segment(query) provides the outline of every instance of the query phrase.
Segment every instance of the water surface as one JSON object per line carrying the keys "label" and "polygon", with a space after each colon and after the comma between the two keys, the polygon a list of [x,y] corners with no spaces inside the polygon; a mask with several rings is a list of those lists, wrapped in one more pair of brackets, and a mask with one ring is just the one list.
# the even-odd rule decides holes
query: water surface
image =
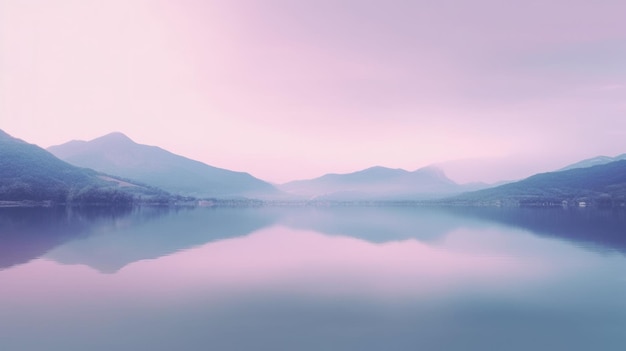
{"label": "water surface", "polygon": [[626,214],[622,211],[583,209],[488,209],[346,208],[167,209],[151,208],[116,210],[0,209],[0,350],[377,350],[626,350]]}

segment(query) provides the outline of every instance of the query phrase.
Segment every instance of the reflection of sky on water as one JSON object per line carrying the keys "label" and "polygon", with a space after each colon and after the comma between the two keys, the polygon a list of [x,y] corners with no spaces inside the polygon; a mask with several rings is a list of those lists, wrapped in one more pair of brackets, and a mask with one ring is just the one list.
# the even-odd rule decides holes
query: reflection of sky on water
{"label": "reflection of sky on water", "polygon": [[5,273],[4,279],[8,284],[5,293],[14,293],[21,301],[27,291],[45,291],[48,298],[57,293],[61,299],[114,294],[137,294],[142,297],[175,294],[227,294],[232,292],[269,291],[292,291],[301,294],[360,294],[386,297],[445,293],[458,286],[479,285],[501,285],[504,280],[515,286],[552,275],[557,267],[551,267],[544,257],[517,257],[499,248],[478,248],[464,247],[464,237],[474,233],[467,231],[454,232],[447,241],[452,245],[432,246],[413,239],[377,244],[350,237],[330,236],[310,231],[295,230],[280,226],[260,230],[246,236],[226,239],[154,259],[142,260],[129,264],[114,274],[107,275],[81,266],[62,266],[46,259],[38,260]]}
{"label": "reflection of sky on water", "polygon": [[[103,274],[81,265],[60,265],[47,259],[39,259],[3,273],[5,299],[12,295],[24,303],[31,294],[35,301],[42,298],[33,292],[44,292],[47,300],[55,296],[62,300],[72,301],[86,295],[90,299],[95,296],[135,295],[142,298],[199,294],[209,296],[248,292],[290,292],[307,295],[354,295],[384,298],[465,294],[469,290],[488,294],[492,290],[507,290],[512,293],[559,280],[598,271],[608,275],[612,265],[626,262],[620,255],[601,256],[558,241],[542,239],[520,231],[456,229],[436,243],[426,244],[413,239],[380,243],[373,243],[352,237],[330,236],[312,231],[295,230],[282,226],[272,226],[244,236],[225,239],[153,259],[140,260],[129,264],[113,274]],[[623,277],[615,275],[616,282]]]}
{"label": "reflection of sky on water", "polygon": [[[274,225],[280,225],[300,231],[311,231],[337,237],[351,237],[374,243],[414,240],[427,244],[437,244],[459,230],[472,230],[476,232],[495,231],[518,231],[567,240],[598,252],[612,251],[626,252],[626,216],[620,213],[589,212],[583,213],[562,210],[502,209],[478,209],[448,210],[404,207],[394,208],[370,208],[340,207],[332,208],[197,209],[171,212],[145,209],[132,214],[104,221],[95,222],[91,228],[84,228],[82,233],[61,241],[46,253],[46,257],[68,264],[86,264],[102,272],[112,273],[135,261],[155,258],[208,243],[246,235]],[[476,240],[482,248],[488,241],[501,239],[491,238],[487,241]],[[526,245],[526,240],[515,243],[517,247]],[[531,250],[541,250],[546,245],[541,245]],[[508,241],[515,240],[513,235]]]}
{"label": "reflection of sky on water", "polygon": [[[0,347],[9,350],[206,350],[208,346],[221,350],[400,350],[409,349],[466,350],[507,349],[622,350],[626,345],[622,330],[626,329],[626,259],[619,251],[595,250],[559,238],[560,230],[539,234],[529,230],[551,217],[526,211],[511,215],[489,212],[487,218],[425,209],[345,209],[233,209],[136,212],[87,218],[76,213],[61,217],[60,225],[49,219],[50,235],[66,233],[38,249],[47,255],[0,270]],[[43,237],[45,229],[30,227],[27,217],[0,217],[2,227],[30,233],[32,237]],[[614,235],[613,231],[597,231],[598,235]],[[620,222],[605,221],[617,229]]]}

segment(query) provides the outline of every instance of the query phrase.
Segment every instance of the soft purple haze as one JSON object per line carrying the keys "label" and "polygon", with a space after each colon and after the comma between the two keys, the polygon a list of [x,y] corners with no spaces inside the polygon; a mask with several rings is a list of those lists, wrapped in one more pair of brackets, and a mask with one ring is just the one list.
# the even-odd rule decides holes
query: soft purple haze
{"label": "soft purple haze", "polygon": [[448,163],[448,174],[457,181],[494,181],[554,169],[596,154],[614,155],[626,152],[626,5],[623,0],[580,1],[576,0],[446,1],[319,0],[311,1],[271,0],[176,0],[168,1],[134,0],[0,0],[0,128],[15,136],[45,147],[75,139],[92,139],[112,131],[122,131],[138,142],[155,145],[215,166],[244,171],[276,183],[333,172],[349,172],[375,165],[413,170],[431,163],[468,159],[482,159],[477,162]]}

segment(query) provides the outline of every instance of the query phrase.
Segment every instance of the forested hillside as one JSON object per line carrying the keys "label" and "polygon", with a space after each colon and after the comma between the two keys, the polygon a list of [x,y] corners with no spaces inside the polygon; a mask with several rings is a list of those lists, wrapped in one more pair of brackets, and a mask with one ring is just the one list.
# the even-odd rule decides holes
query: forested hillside
{"label": "forested hillside", "polygon": [[569,204],[582,202],[604,206],[622,206],[626,201],[626,159],[598,166],[538,174],[517,182],[507,184],[497,187],[463,194],[446,200],[450,202],[465,203],[508,203],[525,205],[561,205],[564,201]]}
{"label": "forested hillside", "polygon": [[25,201],[59,203],[93,203],[126,204],[143,199],[161,200],[167,197],[167,194],[159,190],[119,180],[111,176],[106,176],[92,170],[73,166],[57,158],[42,148],[13,137],[0,130],[0,201],[21,202]]}

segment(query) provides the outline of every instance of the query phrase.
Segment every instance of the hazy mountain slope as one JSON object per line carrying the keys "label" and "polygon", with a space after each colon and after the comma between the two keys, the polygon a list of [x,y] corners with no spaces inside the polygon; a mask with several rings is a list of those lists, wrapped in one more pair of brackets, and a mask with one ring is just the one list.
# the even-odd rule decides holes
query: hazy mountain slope
{"label": "hazy mountain slope", "polygon": [[[0,200],[7,201],[52,201],[60,203],[71,202],[130,202],[138,192],[141,193],[141,187],[128,183],[123,183],[110,177],[106,177],[92,170],[77,167],[64,162],[42,148],[13,137],[0,130]],[[144,189],[148,194],[152,193],[157,194],[158,190]]]}
{"label": "hazy mountain slope", "polygon": [[547,202],[586,200],[598,203],[622,203],[626,197],[626,159],[597,166],[538,174],[523,180],[493,188],[468,193],[455,197],[451,201],[469,202],[496,201],[507,201],[520,203]]}
{"label": "hazy mountain slope", "polygon": [[140,181],[177,194],[206,197],[250,196],[250,197],[274,195],[279,193],[272,185],[243,172],[236,172],[210,166],[203,163],[180,156],[155,146],[142,145],[136,143],[126,136],[120,133],[112,133],[90,141],[72,141],[61,145],[50,147],[48,150],[62,159],[72,164],[83,167],[88,167],[103,172],[113,174]]}
{"label": "hazy mountain slope", "polygon": [[348,200],[371,199],[387,200],[431,197],[444,194],[460,193],[466,188],[453,182],[439,169],[432,167],[425,167],[412,172],[401,169],[393,169],[378,166],[347,174],[328,174],[315,179],[295,181],[280,185],[281,190],[291,193],[312,198],[335,200]]}
{"label": "hazy mountain slope", "polygon": [[615,157],[603,156],[599,156],[592,158],[583,160],[570,165],[563,168],[558,171],[561,171],[579,168],[585,168],[600,165],[606,164],[617,161],[622,160],[626,160],[626,154],[622,154]]}

